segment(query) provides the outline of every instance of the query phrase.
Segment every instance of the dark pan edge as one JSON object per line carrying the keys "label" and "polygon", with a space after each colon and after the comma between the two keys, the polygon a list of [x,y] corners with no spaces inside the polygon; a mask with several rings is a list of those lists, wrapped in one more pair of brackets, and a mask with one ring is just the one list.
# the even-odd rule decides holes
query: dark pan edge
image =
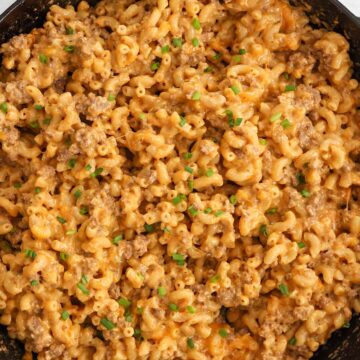
{"label": "dark pan edge", "polygon": [[[299,5],[305,5],[306,11],[315,25],[320,25],[344,34],[351,44],[350,54],[354,63],[354,76],[360,81],[360,19],[355,16],[345,7],[336,0],[290,0],[290,2]],[[11,37],[20,33],[25,33],[29,32],[34,28],[42,25],[46,13],[50,5],[54,3],[64,6],[70,3],[75,4],[81,0],[45,0],[17,0],[10,8],[0,15],[0,43],[8,41]],[[335,332],[325,345],[322,346],[315,354],[312,360],[360,360],[360,315],[354,315],[349,329],[341,329]],[[13,340],[8,337],[5,327],[0,326],[0,360],[21,360],[23,353],[23,346],[17,341]],[[96,0],[88,1],[93,4],[97,2]]]}

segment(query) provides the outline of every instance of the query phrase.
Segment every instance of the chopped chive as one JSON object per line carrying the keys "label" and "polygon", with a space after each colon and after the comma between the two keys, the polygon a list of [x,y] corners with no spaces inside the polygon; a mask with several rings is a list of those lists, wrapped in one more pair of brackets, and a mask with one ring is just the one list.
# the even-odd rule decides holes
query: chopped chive
{"label": "chopped chive", "polygon": [[120,235],[115,236],[112,241],[113,244],[117,246],[119,245],[120,241],[124,240],[123,239],[123,235],[120,234]]}
{"label": "chopped chive", "polygon": [[81,197],[82,193],[79,189],[75,191],[74,195],[75,199],[79,199]]}
{"label": "chopped chive", "polygon": [[65,33],[67,34],[65,35],[72,35],[76,32],[75,31],[74,29],[70,27],[66,27]]}
{"label": "chopped chive", "polygon": [[65,320],[69,319],[70,315],[68,311],[64,310],[61,314],[61,318],[63,321],[67,321]]}
{"label": "chopped chive", "polygon": [[298,340],[294,337],[292,337],[288,342],[288,344],[293,346],[296,345],[297,341]]}
{"label": "chopped chive", "polygon": [[168,306],[171,311],[177,312],[179,311],[179,307],[175,304],[174,303],[170,303]]}
{"label": "chopped chive", "polygon": [[269,236],[267,226],[264,224],[262,224],[259,229],[259,231],[263,236],[267,237]]}
{"label": "chopped chive", "polygon": [[166,294],[166,289],[163,287],[159,287],[157,290],[157,292],[160,297],[164,297]]}
{"label": "chopped chive", "polygon": [[85,170],[90,171],[92,167],[90,166],[92,165],[88,164],[85,166]]}
{"label": "chopped chive", "polygon": [[218,332],[221,337],[224,338],[228,337],[228,333],[226,329],[222,328],[218,330],[220,331]]}
{"label": "chopped chive", "polygon": [[196,309],[195,308],[191,306],[187,306],[186,309],[187,312],[191,314],[192,314],[196,313]]}
{"label": "chopped chive", "polygon": [[188,160],[192,158],[193,154],[191,152],[187,152],[183,154],[183,158],[186,160]]}
{"label": "chopped chive", "polygon": [[133,318],[131,313],[127,310],[128,311],[125,311],[124,315],[125,321],[130,322],[132,322]]}
{"label": "chopped chive", "polygon": [[38,121],[33,121],[29,123],[30,127],[33,129],[38,129],[40,127]]}
{"label": "chopped chive", "polygon": [[118,304],[125,308],[126,309],[128,309],[131,305],[131,301],[125,298],[121,298],[117,300]]}
{"label": "chopped chive", "polygon": [[73,229],[66,231],[66,233],[65,234],[69,236],[76,234],[77,230]]}
{"label": "chopped chive", "polygon": [[209,207],[207,207],[204,211],[205,214],[210,214],[212,211],[213,210]]}
{"label": "chopped chive", "polygon": [[50,124],[52,119],[50,118],[46,118],[43,120],[43,124],[45,125],[49,125]]}
{"label": "chopped chive", "polygon": [[199,91],[195,91],[192,95],[191,99],[195,101],[199,101],[201,98],[201,93]]}
{"label": "chopped chive", "polygon": [[234,85],[230,87],[230,88],[236,96],[237,95],[240,93],[240,88],[238,86]]}
{"label": "chopped chive", "polygon": [[285,92],[289,92],[297,90],[296,89],[296,85],[286,85],[285,90]]}
{"label": "chopped chive", "polygon": [[235,121],[234,125],[236,126],[240,126],[243,120],[243,118],[236,118]]}
{"label": "chopped chive", "polygon": [[342,327],[345,328],[350,328],[351,326],[350,322],[345,322]]}
{"label": "chopped chive", "polygon": [[80,214],[84,216],[89,214],[89,210],[88,206],[82,206],[79,211]]}
{"label": "chopped chive", "polygon": [[194,181],[193,180],[189,180],[188,183],[188,187],[190,191],[193,191],[194,187]]}
{"label": "chopped chive", "polygon": [[184,127],[185,126],[187,121],[186,122],[186,118],[184,116],[180,116],[180,122],[179,123],[180,127]]}
{"label": "chopped chive", "polygon": [[72,45],[68,45],[64,47],[64,51],[68,52],[69,53],[73,53],[75,49],[76,48]]}
{"label": "chopped chive", "polygon": [[188,211],[190,214],[190,215],[194,217],[195,216],[198,214],[198,210],[193,206],[195,205],[191,205],[188,209]]}
{"label": "chopped chive", "polygon": [[81,279],[81,283],[85,285],[89,282],[87,281],[89,281],[87,276],[86,275],[82,275]]}
{"label": "chopped chive", "polygon": [[49,59],[48,56],[47,56],[44,54],[39,54],[39,60],[42,64],[47,65],[49,63]]}
{"label": "chopped chive", "polygon": [[63,261],[67,261],[69,259],[69,255],[67,253],[61,252],[60,251],[60,255],[59,255],[61,260]]}
{"label": "chopped chive", "polygon": [[270,121],[270,122],[274,122],[278,120],[282,117],[282,113],[278,112],[271,116]]}
{"label": "chopped chive", "polygon": [[181,48],[183,44],[183,40],[180,38],[173,38],[172,41],[173,46],[176,48]]}
{"label": "chopped chive", "polygon": [[108,97],[108,101],[111,102],[116,100],[116,95],[112,94],[109,94]]}
{"label": "chopped chive", "polygon": [[65,143],[67,147],[71,147],[70,146],[72,143],[71,137],[70,136],[68,137],[64,140],[64,144]]}
{"label": "chopped chive", "polygon": [[116,326],[113,322],[106,318],[102,318],[100,321],[101,324],[108,330],[113,330]]}
{"label": "chopped chive", "polygon": [[155,71],[159,69],[160,67],[160,62],[158,61],[156,61],[152,63],[150,67],[151,71]]}
{"label": "chopped chive", "polygon": [[86,287],[85,285],[81,283],[77,283],[77,287],[83,294],[88,295],[90,294],[90,292]]}
{"label": "chopped chive", "polygon": [[40,111],[44,109],[44,106],[43,106],[39,104],[35,104],[34,106],[35,110],[36,110]]}
{"label": "chopped chive", "polygon": [[146,222],[144,226],[146,232],[150,234],[151,232],[152,234],[155,230],[154,226],[150,224],[146,224]]}
{"label": "chopped chive", "polygon": [[161,48],[161,53],[164,54],[168,53],[170,50],[170,46],[168,45],[166,45]]}
{"label": "chopped chive", "polygon": [[214,215],[215,217],[219,217],[223,215],[224,213],[224,211],[223,210],[219,210],[215,212]]}
{"label": "chopped chive", "polygon": [[146,119],[146,115],[143,113],[142,112],[139,116],[140,120],[145,121]]}
{"label": "chopped chive", "polygon": [[299,249],[305,248],[306,246],[307,245],[303,242],[299,242],[298,245]]}
{"label": "chopped chive", "polygon": [[222,56],[222,54],[217,52],[216,51],[213,57],[214,60],[219,60]]}
{"label": "chopped chive", "polygon": [[56,218],[61,224],[65,224],[66,222],[67,221],[63,218],[59,216],[56,217]]}
{"label": "chopped chive", "polygon": [[173,254],[172,255],[172,260],[174,260],[179,266],[183,266],[185,263],[185,255],[176,253],[175,253]]}
{"label": "chopped chive", "polygon": [[141,315],[143,312],[143,307],[137,307],[136,311],[137,313],[137,314]]}
{"label": "chopped chive", "polygon": [[264,146],[266,146],[268,142],[266,139],[262,138],[260,138],[259,141],[260,144]]}
{"label": "chopped chive", "polygon": [[188,339],[187,337],[187,344],[188,348],[193,349],[195,348],[195,344],[193,339],[189,337]]}
{"label": "chopped chive", "polygon": [[172,203],[175,205],[177,205],[181,202],[186,199],[186,196],[184,194],[181,194],[177,195],[174,199],[173,197]]}
{"label": "chopped chive", "polygon": [[306,179],[304,174],[300,172],[295,175],[298,185],[301,185],[306,184]]}
{"label": "chopped chive", "polygon": [[214,71],[213,67],[209,66],[208,66],[204,69],[204,73],[210,73]]}
{"label": "chopped chive", "polygon": [[212,177],[214,174],[214,170],[210,168],[211,169],[207,169],[205,173],[206,176],[208,177]]}
{"label": "chopped chive", "polygon": [[237,199],[236,195],[232,194],[234,195],[231,195],[229,199],[231,204],[234,205],[237,203]]}
{"label": "chopped chive", "polygon": [[22,187],[22,184],[19,182],[15,182],[14,184],[14,188],[18,189]]}
{"label": "chopped chive", "polygon": [[290,78],[290,74],[287,72],[285,72],[282,74],[286,80],[289,80]]}
{"label": "chopped chive", "polygon": [[285,119],[279,124],[284,128],[282,129],[287,129],[291,127],[292,126],[291,122],[287,119]]}
{"label": "chopped chive", "polygon": [[237,55],[233,56],[233,61],[237,63],[239,63],[241,60],[241,56],[240,55]]}
{"label": "chopped chive", "polygon": [[273,207],[275,208],[271,208],[266,211],[266,214],[271,215],[273,215],[277,213],[277,208]]}
{"label": "chopped chive", "polygon": [[201,25],[199,20],[198,18],[194,18],[192,22],[192,25],[195,30],[199,30],[201,29]]}
{"label": "chopped chive", "polygon": [[34,280],[30,281],[30,283],[31,286],[35,286],[39,285],[39,282],[37,280]]}
{"label": "chopped chive", "polygon": [[30,249],[26,249],[25,252],[25,256],[29,258],[35,259],[37,255],[35,251]]}
{"label": "chopped chive", "polygon": [[4,102],[0,104],[0,108],[2,112],[6,114],[8,111],[8,104],[5,102]]}
{"label": "chopped chive", "polygon": [[311,195],[311,193],[306,189],[304,189],[300,191],[300,194],[305,198],[309,198]]}
{"label": "chopped chive", "polygon": [[193,174],[193,169],[191,167],[187,166],[185,166],[185,171],[191,174]]}
{"label": "chopped chive", "polygon": [[41,188],[39,187],[35,187],[34,192],[36,193],[34,194],[39,194],[41,192]]}
{"label": "chopped chive", "polygon": [[134,329],[134,333],[133,335],[135,339],[140,340],[142,339],[142,334],[140,329]]}
{"label": "chopped chive", "polygon": [[72,158],[74,159],[70,159],[67,163],[68,168],[73,169],[75,167],[76,163],[76,159]]}
{"label": "chopped chive", "polygon": [[101,175],[101,174],[104,170],[104,169],[100,167],[101,168],[97,168],[90,176],[93,178],[95,178]]}
{"label": "chopped chive", "polygon": [[192,41],[192,45],[195,47],[199,47],[200,43],[198,39],[197,38],[193,38]]}
{"label": "chopped chive", "polygon": [[163,230],[165,233],[171,233],[170,229],[168,227],[164,227]]}
{"label": "chopped chive", "polygon": [[214,276],[210,278],[210,283],[216,283],[220,280],[220,276],[221,275],[218,274],[214,275]]}
{"label": "chopped chive", "polygon": [[245,49],[241,48],[239,51],[240,56],[241,55],[245,55],[247,51]]}
{"label": "chopped chive", "polygon": [[282,284],[280,284],[279,287],[279,289],[282,295],[287,296],[289,296],[290,292],[289,294],[289,290],[287,286],[288,285]]}

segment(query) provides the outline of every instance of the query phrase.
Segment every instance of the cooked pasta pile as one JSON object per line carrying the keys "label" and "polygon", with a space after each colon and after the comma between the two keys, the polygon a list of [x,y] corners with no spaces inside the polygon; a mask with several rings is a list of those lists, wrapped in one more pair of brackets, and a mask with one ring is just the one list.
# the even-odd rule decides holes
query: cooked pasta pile
{"label": "cooked pasta pile", "polygon": [[281,0],[140,0],[104,0],[94,8],[82,1],[77,8],[52,6],[43,28],[15,37],[1,47],[0,104],[0,324],[6,325],[10,335],[24,341],[28,360],[34,351],[40,360],[61,359],[153,360],[172,359],[226,359],[247,360],[308,359],[335,329],[348,326],[352,311],[360,311],[360,224],[359,195],[360,176],[359,85],[353,78],[348,42],[338,33],[312,29],[302,11]]}

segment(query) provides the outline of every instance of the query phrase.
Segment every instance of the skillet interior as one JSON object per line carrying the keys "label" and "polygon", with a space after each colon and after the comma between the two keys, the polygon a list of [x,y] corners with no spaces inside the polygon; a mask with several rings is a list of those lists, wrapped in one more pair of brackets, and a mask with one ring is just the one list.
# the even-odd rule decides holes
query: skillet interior
{"label": "skillet interior", "polygon": [[[360,81],[360,19],[357,18],[336,0],[290,0],[291,3],[304,6],[314,26],[320,26],[333,29],[345,35],[350,42],[351,46],[350,54],[354,63],[354,76]],[[49,6],[56,3],[62,6],[69,4],[77,4],[81,0],[18,0],[10,9],[0,16],[0,43],[7,41],[13,36],[22,33],[30,32],[33,28],[41,26]],[[350,328],[336,331],[328,342],[319,349],[312,359],[315,360],[356,360],[360,358],[360,316],[353,316]],[[21,360],[23,353],[23,347],[19,342],[9,339],[4,327],[0,327],[0,360]],[[87,0],[90,4],[94,5],[98,0]]]}

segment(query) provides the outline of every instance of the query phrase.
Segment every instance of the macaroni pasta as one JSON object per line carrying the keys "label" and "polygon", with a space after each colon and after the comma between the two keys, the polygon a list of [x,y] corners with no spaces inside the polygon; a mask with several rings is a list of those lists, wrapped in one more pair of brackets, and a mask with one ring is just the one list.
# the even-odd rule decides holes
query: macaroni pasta
{"label": "macaroni pasta", "polygon": [[242,359],[246,360],[309,359],[334,330],[348,326],[352,311],[360,311],[360,220],[359,197],[360,173],[359,86],[353,78],[348,42],[337,33],[311,28],[303,11],[281,0],[139,0],[103,0],[93,9],[83,0],[77,8],[52,6],[43,28],[15,37],[1,47],[0,95],[0,323],[6,326],[10,336],[25,342],[26,360],[36,351],[39,360],[62,359],[162,360],[169,359]]}

